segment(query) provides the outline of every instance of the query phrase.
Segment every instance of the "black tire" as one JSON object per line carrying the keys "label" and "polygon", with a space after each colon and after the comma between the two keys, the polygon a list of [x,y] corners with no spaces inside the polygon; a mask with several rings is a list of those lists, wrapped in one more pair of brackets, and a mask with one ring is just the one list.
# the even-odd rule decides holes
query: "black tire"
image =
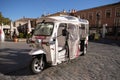
{"label": "black tire", "polygon": [[85,44],[85,40],[81,40],[80,46],[81,44],[81,50],[79,51],[83,51],[82,52],[81,56],[84,56],[87,52],[87,44]]}
{"label": "black tire", "polygon": [[26,40],[27,45],[28,44],[30,43],[30,39],[28,37]]}
{"label": "black tire", "polygon": [[84,56],[87,52],[87,45],[85,45],[84,44],[83,49],[81,56]]}
{"label": "black tire", "polygon": [[87,52],[87,44],[85,44],[84,47],[83,54],[85,55]]}
{"label": "black tire", "polygon": [[40,58],[35,57],[35,58],[32,59],[31,65],[31,69],[34,74],[35,74],[39,73],[43,71],[45,67],[45,61],[44,61],[42,56],[40,56]]}

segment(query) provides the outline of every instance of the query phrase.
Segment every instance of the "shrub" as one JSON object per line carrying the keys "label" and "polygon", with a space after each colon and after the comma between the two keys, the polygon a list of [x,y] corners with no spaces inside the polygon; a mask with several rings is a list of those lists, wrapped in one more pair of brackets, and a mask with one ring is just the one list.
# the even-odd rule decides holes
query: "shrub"
{"label": "shrub", "polygon": [[19,33],[19,38],[24,38],[24,34],[23,33]]}

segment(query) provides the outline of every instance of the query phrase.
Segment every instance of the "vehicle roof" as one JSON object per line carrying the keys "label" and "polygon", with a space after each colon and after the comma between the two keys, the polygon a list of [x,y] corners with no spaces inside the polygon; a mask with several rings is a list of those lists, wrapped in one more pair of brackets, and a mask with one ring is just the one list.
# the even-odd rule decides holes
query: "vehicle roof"
{"label": "vehicle roof", "polygon": [[41,18],[41,22],[43,20],[50,21],[54,21],[65,22],[69,22],[82,23],[88,23],[88,20],[82,19],[80,19],[76,17],[72,16],[53,16],[49,17],[45,17]]}

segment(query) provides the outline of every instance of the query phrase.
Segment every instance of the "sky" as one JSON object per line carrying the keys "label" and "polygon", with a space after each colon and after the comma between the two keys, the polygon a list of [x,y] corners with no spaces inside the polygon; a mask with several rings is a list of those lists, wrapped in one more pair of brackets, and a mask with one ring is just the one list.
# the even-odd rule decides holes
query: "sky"
{"label": "sky", "polygon": [[87,9],[96,7],[100,6],[114,3],[119,2],[120,2],[120,0],[0,0],[0,11],[4,17],[6,17],[13,21],[17,20],[24,17],[29,18],[36,18],[41,17],[42,14],[49,14],[47,13],[51,14],[65,10],[68,11],[72,9],[76,9],[77,11]]}

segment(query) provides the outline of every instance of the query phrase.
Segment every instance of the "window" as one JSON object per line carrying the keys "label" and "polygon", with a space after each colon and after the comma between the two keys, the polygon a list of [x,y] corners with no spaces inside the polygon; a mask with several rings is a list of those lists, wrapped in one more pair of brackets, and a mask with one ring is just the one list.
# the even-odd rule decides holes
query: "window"
{"label": "window", "polygon": [[19,23],[19,26],[21,26],[21,23]]}
{"label": "window", "polygon": [[80,31],[80,38],[84,38],[88,35],[89,31],[88,24],[81,24]]}
{"label": "window", "polygon": [[95,23],[97,24],[94,24],[98,27],[102,26],[102,22],[101,24],[102,20],[98,19],[100,20],[96,20]]}
{"label": "window", "polygon": [[96,12],[96,21],[95,22],[97,27],[100,27],[101,25],[101,23],[102,19],[101,21],[102,15],[102,10],[101,12],[100,10]]}
{"label": "window", "polygon": [[91,20],[93,19],[93,13],[89,13],[88,15],[88,19]]}
{"label": "window", "polygon": [[116,9],[116,17],[120,17],[120,7],[119,7],[117,8]]}
{"label": "window", "polygon": [[34,33],[34,35],[39,35],[46,36],[50,36],[52,33],[54,26],[54,24],[50,22],[43,22],[45,23],[41,23],[36,26]]}
{"label": "window", "polygon": [[120,18],[116,18],[115,21],[115,26],[120,26]]}
{"label": "window", "polygon": [[86,17],[85,15],[87,14],[83,13],[81,15],[82,20],[83,19],[87,18]]}
{"label": "window", "polygon": [[96,13],[96,18],[98,21],[101,17],[101,12],[99,11],[97,12]]}
{"label": "window", "polygon": [[106,10],[105,16],[107,17],[105,18],[110,18],[111,16],[111,9],[107,9],[109,10]]}
{"label": "window", "polygon": [[69,37],[70,40],[73,41],[77,40],[79,36],[78,33],[79,35],[79,30],[77,26],[77,25],[72,24],[68,24]]}
{"label": "window", "polygon": [[66,38],[64,38],[66,37],[62,35],[62,31],[66,28],[67,28],[67,24],[65,23],[60,23],[59,26],[57,33],[58,46],[60,47],[64,47]]}

